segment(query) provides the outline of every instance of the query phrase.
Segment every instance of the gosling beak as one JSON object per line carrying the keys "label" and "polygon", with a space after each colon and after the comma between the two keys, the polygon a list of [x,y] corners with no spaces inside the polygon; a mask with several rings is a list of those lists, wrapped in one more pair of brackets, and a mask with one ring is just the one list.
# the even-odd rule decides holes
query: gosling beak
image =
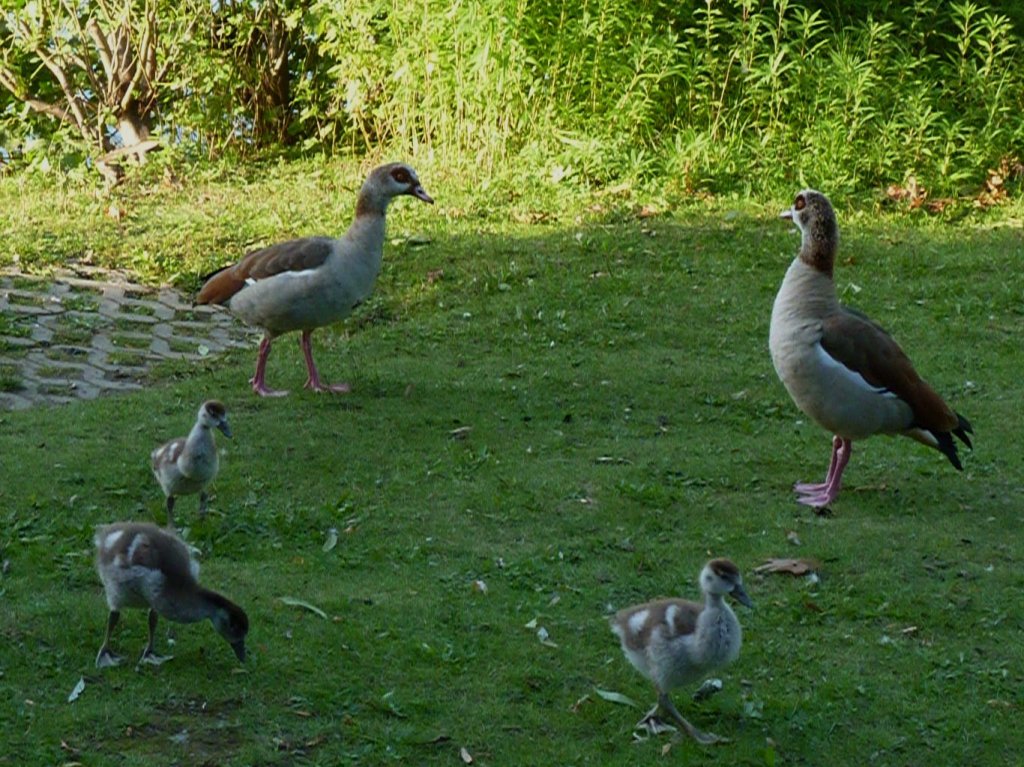
{"label": "gosling beak", "polygon": [[244,663],[246,658],[246,652],[244,642],[244,640],[239,640],[230,644],[235,653],[239,661]]}
{"label": "gosling beak", "polygon": [[752,601],[741,584],[737,584],[731,592],[731,596],[739,603],[751,609],[755,608]]}
{"label": "gosling beak", "polygon": [[792,209],[787,209],[779,214],[780,218],[789,220],[793,220],[794,216]]}
{"label": "gosling beak", "polygon": [[429,204],[434,204],[434,200],[426,192],[422,185],[418,184],[410,189],[408,193],[416,197]]}
{"label": "gosling beak", "polygon": [[222,420],[217,424],[217,428],[228,438],[232,438],[232,434],[230,426],[226,420]]}

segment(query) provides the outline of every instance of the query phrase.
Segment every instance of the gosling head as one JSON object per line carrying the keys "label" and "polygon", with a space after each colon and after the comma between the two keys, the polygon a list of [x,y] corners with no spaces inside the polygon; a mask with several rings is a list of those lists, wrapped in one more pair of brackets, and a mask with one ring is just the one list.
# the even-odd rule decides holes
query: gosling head
{"label": "gosling head", "polygon": [[720,558],[712,560],[706,564],[700,575],[700,585],[703,592],[717,596],[729,595],[738,602],[749,608],[753,608],[752,601],[743,588],[741,575],[739,569],[731,560]]}
{"label": "gosling head", "polygon": [[244,641],[249,629],[249,623],[246,613],[241,608],[220,595],[214,597],[217,607],[211,618],[215,630],[229,643],[239,661],[244,662],[246,657],[245,645]]}
{"label": "gosling head", "polygon": [[216,400],[210,400],[203,403],[199,412],[199,420],[208,428],[217,428],[228,438],[232,437],[230,426],[228,421],[224,404]]}

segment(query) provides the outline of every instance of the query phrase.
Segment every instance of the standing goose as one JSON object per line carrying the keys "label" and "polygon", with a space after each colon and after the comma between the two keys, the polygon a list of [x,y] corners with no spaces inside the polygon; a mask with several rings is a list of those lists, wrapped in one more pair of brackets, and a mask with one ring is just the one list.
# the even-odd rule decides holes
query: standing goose
{"label": "standing goose", "polygon": [[110,650],[111,636],[118,622],[121,608],[148,608],[148,641],[139,662],[157,665],[169,659],[154,654],[154,635],[159,615],[176,622],[189,623],[210,619],[217,631],[231,646],[237,658],[244,662],[248,618],[241,608],[223,596],[200,586],[197,580],[199,568],[186,546],[175,534],[148,523],[121,522],[97,528],[94,538],[97,554],[97,569],[104,586],[110,612],[104,641],[97,655],[96,667],[118,666],[124,659]]}
{"label": "standing goose", "polygon": [[735,614],[723,597],[728,594],[747,607],[754,607],[743,587],[739,568],[728,559],[713,559],[700,572],[699,583],[704,596],[704,604],[680,599],[662,599],[623,609],[612,618],[611,629],[619,638],[625,656],[638,671],[652,681],[658,693],[658,703],[636,726],[641,727],[655,722],[659,709],[665,712],[693,738],[706,746],[725,740],[716,735],[700,731],[681,716],[668,695],[672,689],[699,681],[716,669],[726,666],[738,657],[742,641],[741,627]]}
{"label": "standing goose", "polygon": [[198,412],[195,424],[187,437],[177,437],[151,452],[151,468],[166,497],[167,526],[174,527],[173,512],[177,495],[199,493],[199,515],[206,514],[208,497],[205,488],[216,476],[219,466],[219,459],[211,428],[218,428],[228,439],[232,436],[224,405],[215,399],[203,403]]}
{"label": "standing goose", "polygon": [[410,195],[432,204],[433,200],[425,191],[412,167],[398,163],[379,166],[369,174],[358,195],[355,218],[342,238],[310,237],[288,241],[248,253],[237,263],[223,268],[208,277],[197,297],[197,304],[224,304],[247,323],[263,329],[255,373],[250,382],[254,391],[261,396],[284,396],[289,392],[272,390],[265,385],[265,369],[272,342],[278,335],[301,330],[300,342],[308,372],[305,387],[318,392],[349,392],[348,383],[326,385],[321,382],[312,354],[310,337],[314,329],[340,321],[371,294],[381,268],[387,206],[395,196]]}
{"label": "standing goose", "polygon": [[801,245],[797,258],[791,263],[774,302],[771,320],[769,345],[775,370],[799,409],[834,434],[832,455],[825,482],[818,484],[797,483],[794,488],[800,503],[817,508],[827,507],[839,494],[842,475],[851,455],[853,441],[879,434],[901,434],[942,452],[956,469],[962,470],[954,436],[970,448],[971,424],[951,408],[918,374],[900,347],[881,327],[862,314],[839,304],[832,273],[839,239],[837,220],[829,200],[821,193],[810,189],[799,192],[792,207],[780,216],[793,221],[801,232]]}

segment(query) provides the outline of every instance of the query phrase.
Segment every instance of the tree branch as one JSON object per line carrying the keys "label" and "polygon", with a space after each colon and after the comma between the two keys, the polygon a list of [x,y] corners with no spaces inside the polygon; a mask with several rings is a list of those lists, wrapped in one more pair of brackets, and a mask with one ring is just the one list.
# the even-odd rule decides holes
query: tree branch
{"label": "tree branch", "polygon": [[37,44],[33,47],[33,51],[52,74],[58,82],[67,101],[70,113],[75,117],[74,121],[83,137],[90,143],[94,142],[98,136],[91,133],[88,126],[88,122],[72,86],[63,67],[59,64],[40,46]]}
{"label": "tree branch", "polygon": [[135,63],[134,72],[130,82],[121,97],[119,105],[121,110],[126,110],[129,104],[136,95],[136,91],[145,73],[147,53],[151,43],[151,31],[155,25],[155,19],[148,15],[146,23],[137,49],[135,53]]}
{"label": "tree branch", "polygon": [[86,29],[93,41],[96,48],[108,82],[108,84],[113,81],[114,75],[113,64],[111,51],[106,38],[103,34],[95,17],[91,17],[86,24]]}

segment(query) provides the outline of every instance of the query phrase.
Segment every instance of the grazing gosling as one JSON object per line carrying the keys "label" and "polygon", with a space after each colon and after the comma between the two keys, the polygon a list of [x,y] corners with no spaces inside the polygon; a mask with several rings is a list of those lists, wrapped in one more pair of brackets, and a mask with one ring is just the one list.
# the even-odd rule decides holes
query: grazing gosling
{"label": "grazing gosling", "polygon": [[246,656],[244,642],[248,629],[248,617],[242,609],[223,596],[200,586],[197,580],[199,568],[185,543],[173,533],[150,523],[121,522],[96,528],[95,538],[97,570],[105,589],[109,612],[105,639],[96,657],[96,667],[101,668],[119,665],[123,659],[110,650],[111,635],[118,622],[121,608],[148,608],[148,642],[138,662],[158,665],[170,659],[154,653],[154,635],[159,615],[176,622],[189,623],[210,619],[219,634],[230,644],[238,660],[244,662]]}
{"label": "grazing gosling", "polygon": [[166,497],[167,527],[174,527],[173,513],[176,496],[199,493],[199,515],[206,514],[208,497],[205,488],[216,476],[219,466],[219,460],[211,428],[216,427],[230,439],[232,435],[224,405],[215,399],[203,403],[198,412],[196,422],[188,436],[174,439],[151,452],[152,470]]}
{"label": "grazing gosling", "polygon": [[699,743],[706,745],[728,741],[713,734],[700,731],[681,716],[668,695],[672,689],[699,681],[715,670],[726,666],[738,657],[742,639],[741,627],[734,613],[724,599],[727,594],[748,607],[754,607],[742,584],[742,578],[736,565],[727,559],[713,559],[701,571],[699,581],[704,597],[703,604],[680,599],[662,599],[622,609],[611,619],[611,629],[619,638],[625,656],[638,671],[652,681],[658,693],[658,704],[636,725],[641,728],[658,721],[656,715],[660,708]]}

